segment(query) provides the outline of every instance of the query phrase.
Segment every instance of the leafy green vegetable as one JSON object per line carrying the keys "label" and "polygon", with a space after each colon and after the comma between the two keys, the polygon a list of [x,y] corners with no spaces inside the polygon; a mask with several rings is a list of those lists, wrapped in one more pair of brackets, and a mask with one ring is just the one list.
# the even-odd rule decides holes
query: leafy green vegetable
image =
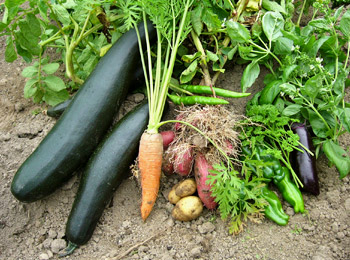
{"label": "leafy green vegetable", "polygon": [[261,181],[262,179],[248,173],[247,170],[243,178],[236,170],[229,170],[223,164],[219,165],[215,165],[211,175],[208,176],[209,180],[208,181],[212,186],[212,195],[217,203],[222,219],[230,219],[230,233],[239,234],[243,229],[244,222],[247,222],[248,218],[254,220],[259,220],[259,212],[261,214],[265,206],[267,205],[265,199],[262,198],[261,193],[261,188],[265,185]]}
{"label": "leafy green vegetable", "polygon": [[[31,68],[23,73],[29,80],[24,89],[26,98],[32,97],[35,102],[45,102],[50,105],[54,105],[63,101],[69,97],[68,91],[81,85],[100,59],[100,54],[106,53],[104,49],[117,40],[121,34],[131,28],[122,11],[132,12],[134,8],[126,3],[122,3],[109,0],[101,1],[89,0],[85,1],[79,0],[52,1],[46,0],[35,1],[13,0],[4,2],[5,12],[0,26],[1,36],[6,37],[5,61],[12,62],[20,56],[28,63],[35,61],[35,65],[30,65]],[[71,82],[66,83],[51,74],[57,72],[58,66],[62,61],[65,65],[65,71]],[[61,58],[51,61],[46,51],[49,47],[56,50]],[[28,74],[29,70],[33,73]]]}

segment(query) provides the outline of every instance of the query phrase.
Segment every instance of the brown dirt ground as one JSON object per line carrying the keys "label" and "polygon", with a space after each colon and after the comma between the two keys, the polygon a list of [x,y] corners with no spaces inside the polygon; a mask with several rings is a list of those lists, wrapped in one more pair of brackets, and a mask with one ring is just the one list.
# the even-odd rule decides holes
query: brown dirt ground
{"label": "brown dirt ground", "polygon": [[[339,175],[334,167],[329,167],[326,159],[322,157],[316,162],[319,174],[321,194],[317,197],[303,193],[308,214],[295,214],[289,204],[283,203],[284,210],[291,216],[288,226],[281,227],[268,220],[263,220],[261,224],[248,222],[244,232],[236,236],[228,234],[228,223],[220,219],[218,213],[205,210],[199,219],[186,223],[174,221],[171,216],[172,205],[165,199],[171,187],[180,179],[176,177],[162,177],[161,188],[157,202],[148,220],[144,223],[139,215],[140,192],[136,182],[130,178],[125,180],[114,194],[113,205],[107,208],[99,222],[92,238],[86,245],[82,246],[66,259],[188,259],[286,259],[290,260],[299,259],[326,260],[350,259],[350,177],[339,180]],[[10,184],[15,173],[21,164],[37,146],[57,121],[41,113],[33,112],[45,110],[45,106],[37,105],[23,98],[23,89],[25,81],[20,74],[25,65],[21,60],[8,65],[4,60],[5,40],[0,38],[0,140],[1,147],[0,159],[0,259],[58,259],[58,252],[66,246],[64,234],[66,221],[78,187],[81,172],[77,172],[71,180],[49,197],[37,202],[26,204],[17,201],[10,192]],[[229,66],[217,85],[239,91],[242,65]],[[242,114],[247,99],[232,100],[231,108]],[[122,111],[128,110],[139,96],[130,95],[125,103]],[[347,133],[341,140],[342,147],[350,147],[350,137]],[[262,77],[251,89],[253,93],[262,88]]]}

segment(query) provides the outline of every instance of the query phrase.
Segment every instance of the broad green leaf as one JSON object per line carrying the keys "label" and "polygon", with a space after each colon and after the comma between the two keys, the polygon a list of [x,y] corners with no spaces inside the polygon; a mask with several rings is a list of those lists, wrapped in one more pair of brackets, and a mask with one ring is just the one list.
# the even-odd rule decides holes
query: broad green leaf
{"label": "broad green leaf", "polygon": [[4,30],[7,26],[7,24],[2,22],[0,22],[0,32]]}
{"label": "broad green leaf", "polygon": [[46,91],[45,91],[44,95],[42,98],[45,102],[52,106],[54,106],[68,99],[69,98],[69,94],[66,90],[62,90],[58,92],[53,91],[49,90],[48,90]]}
{"label": "broad green leaf", "polygon": [[279,4],[276,2],[275,1],[263,0],[262,3],[262,7],[268,11],[274,11],[284,14],[286,13],[285,9]]}
{"label": "broad green leaf", "polygon": [[311,125],[313,131],[316,136],[322,138],[327,138],[329,135],[329,131],[327,127],[327,126],[317,114],[313,111],[309,109],[308,110],[308,114],[309,118],[308,118]]}
{"label": "broad green leaf", "polygon": [[292,51],[293,45],[293,41],[287,38],[283,37],[280,37],[276,40],[274,48],[274,53],[278,55],[286,55],[291,53]]}
{"label": "broad green leaf", "polygon": [[61,78],[51,75],[49,75],[45,77],[44,76],[43,80],[47,85],[48,88],[53,91],[58,92],[66,88],[65,84]]}
{"label": "broad green leaf", "polygon": [[212,9],[206,8],[202,10],[202,22],[205,23],[208,28],[212,30],[216,29],[220,29],[221,27],[222,22],[219,18],[218,15],[213,12]]}
{"label": "broad green leaf", "polygon": [[234,55],[237,51],[238,47],[236,45],[235,47],[231,48],[233,47],[226,47],[222,49],[222,53],[227,56],[228,60],[232,60]]}
{"label": "broad green leaf", "polygon": [[33,14],[28,14],[26,18],[27,23],[30,25],[30,30],[33,35],[37,37],[41,36],[41,29],[39,21],[37,17]]}
{"label": "broad green leaf", "polygon": [[25,68],[24,68],[21,74],[22,76],[27,78],[31,78],[38,74],[38,68],[34,66],[29,66]]}
{"label": "broad green leaf", "polygon": [[51,63],[44,65],[42,68],[43,71],[47,74],[52,74],[56,72],[59,67],[59,63]]}
{"label": "broad green leaf", "polygon": [[58,4],[53,4],[52,6],[53,10],[57,16],[60,22],[65,26],[69,25],[71,23],[70,16],[67,10],[62,6]]}
{"label": "broad green leaf", "polygon": [[319,19],[316,19],[309,22],[309,25],[313,26],[313,27],[327,31],[331,30],[330,29],[330,24],[328,24],[328,22],[323,18]]}
{"label": "broad green leaf", "polygon": [[203,24],[201,19],[203,8],[203,6],[202,5],[198,5],[193,11],[192,9],[191,16],[191,20],[192,26],[195,32],[198,36],[200,35],[203,29]]}
{"label": "broad green leaf", "polygon": [[17,7],[24,3],[27,0],[5,0],[5,6],[9,9],[14,8],[12,7]]}
{"label": "broad green leaf", "polygon": [[186,62],[187,63],[193,62],[196,59],[200,57],[201,57],[201,53],[199,51],[194,54],[188,55],[186,55],[182,56],[182,60]]}
{"label": "broad green leaf", "polygon": [[44,0],[40,0],[38,4],[38,7],[41,18],[47,23],[49,23],[49,18],[48,20],[47,13],[48,7]]}
{"label": "broad green leaf", "polygon": [[282,111],[282,115],[287,116],[291,116],[296,114],[300,112],[300,108],[303,106],[297,104],[293,104],[288,106]]}
{"label": "broad green leaf", "polygon": [[341,122],[348,133],[350,133],[350,108],[344,108],[343,113],[342,113],[340,118]]}
{"label": "broad green leaf", "polygon": [[98,62],[98,60],[96,56],[91,56],[86,62],[83,67],[83,70],[87,72],[91,72],[94,68]]}
{"label": "broad green leaf", "polygon": [[279,87],[281,90],[283,92],[288,95],[294,96],[297,92],[297,90],[295,86],[289,83],[284,83],[279,86]]}
{"label": "broad green leaf", "polygon": [[8,37],[7,39],[6,37],[6,42],[5,57],[5,61],[8,62],[12,62],[17,59],[17,54],[15,50],[14,44],[12,38],[13,37]]}
{"label": "broad green leaf", "polygon": [[16,40],[22,48],[29,52],[30,54],[35,55],[39,55],[40,53],[40,48],[38,44],[39,40],[38,38],[31,34],[30,30],[28,30],[28,27],[26,23],[24,21],[23,23],[19,23],[22,24],[22,29],[15,33],[16,37]]}
{"label": "broad green leaf", "polygon": [[316,41],[312,46],[310,50],[308,51],[308,55],[313,58],[316,57],[317,54],[319,50],[322,46],[330,37],[331,36],[327,36],[326,35],[322,36],[317,40]]}
{"label": "broad green leaf", "polygon": [[294,65],[290,65],[283,69],[283,74],[282,78],[283,82],[287,82],[291,73],[299,66],[295,64]]}
{"label": "broad green leaf", "polygon": [[340,146],[332,141],[333,140],[326,140],[323,144],[323,150],[330,162],[331,162],[335,165],[338,170],[340,174],[340,179],[341,179],[348,175],[350,171],[350,158],[346,151]]}
{"label": "broad green leaf", "polygon": [[180,76],[180,80],[181,84],[187,83],[191,81],[195,75],[197,71],[197,68],[198,62],[199,61],[195,60],[186,68],[187,69],[183,71]]}
{"label": "broad green leaf", "polygon": [[245,68],[241,81],[241,86],[242,92],[246,92],[247,89],[252,86],[255,81],[259,75],[260,73],[260,68],[259,64],[255,61],[253,61]]}
{"label": "broad green leaf", "polygon": [[339,94],[343,94],[345,89],[345,82],[347,78],[347,73],[343,72],[339,73],[337,78],[333,84],[333,88],[335,93],[339,95]]}
{"label": "broad green leaf", "polygon": [[240,43],[248,43],[251,38],[249,30],[247,29],[241,24],[237,22],[229,20],[229,21],[226,22],[227,30],[227,32],[232,41]]}
{"label": "broad green leaf", "polygon": [[335,12],[333,18],[334,16],[334,21],[337,21],[341,14],[344,8],[344,5],[340,6]]}
{"label": "broad green leaf", "polygon": [[19,55],[28,63],[32,62],[32,54],[30,53],[26,50],[22,48],[18,42],[16,42],[16,48],[18,55]]}
{"label": "broad green leaf", "polygon": [[37,91],[37,87],[35,86],[34,85],[39,81],[35,78],[34,78],[27,80],[27,81],[24,88],[24,96],[25,98],[29,98],[35,95],[36,91]]}
{"label": "broad green leaf", "polygon": [[262,104],[272,104],[277,96],[278,96],[281,90],[280,86],[282,82],[279,80],[274,80],[265,86],[261,92],[260,98],[259,99],[259,103]]}
{"label": "broad green leaf", "polygon": [[284,27],[284,21],[283,17],[280,13],[269,11],[268,12],[267,11],[263,17],[262,22],[262,24],[263,30],[265,34],[269,41],[274,41],[283,35],[282,31]]}
{"label": "broad green leaf", "polygon": [[308,79],[303,87],[300,88],[301,93],[305,96],[309,96],[311,99],[315,99],[317,96],[319,92],[319,90],[322,86],[322,76],[318,74]]}
{"label": "broad green leaf", "polygon": [[340,29],[341,31],[348,40],[350,40],[350,10],[347,10],[342,17],[339,24],[340,25]]}
{"label": "broad green leaf", "polygon": [[207,58],[211,61],[215,62],[219,60],[219,59],[218,55],[208,50],[206,50]]}

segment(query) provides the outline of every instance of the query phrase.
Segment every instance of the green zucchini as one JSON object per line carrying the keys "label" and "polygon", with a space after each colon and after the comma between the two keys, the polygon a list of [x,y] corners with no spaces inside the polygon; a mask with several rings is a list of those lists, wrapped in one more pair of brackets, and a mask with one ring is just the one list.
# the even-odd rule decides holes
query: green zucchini
{"label": "green zucchini", "polygon": [[68,250],[67,254],[71,253],[70,249],[74,249],[76,246],[86,244],[91,237],[99,219],[110,200],[115,190],[130,171],[128,169],[137,156],[140,138],[146,127],[148,122],[148,102],[143,102],[125,116],[115,125],[110,133],[105,137],[89,160],[81,178],[80,184],[66,226],[66,237],[69,242]]}
{"label": "green zucchini", "polygon": [[[75,97],[73,96],[68,99],[60,103],[53,107],[51,107],[48,109],[47,110],[47,115],[51,117],[58,118],[62,115],[62,114],[67,108],[72,101],[72,99]],[[131,80],[132,80],[130,84],[131,84],[131,90],[132,92],[133,86],[141,86],[144,80],[142,64],[141,65],[141,61],[137,66],[137,68]]]}
{"label": "green zucchini", "polygon": [[[116,111],[124,100],[128,91],[130,80],[134,73],[139,57],[139,51],[137,33],[133,29],[123,35],[101,59],[91,74],[78,91],[73,100],[61,117],[36,149],[25,161],[17,171],[12,181],[11,192],[18,200],[25,202],[32,202],[43,198],[52,193],[73,175],[76,170],[86,162],[112,123]],[[141,39],[145,39],[143,24],[139,27]],[[150,25],[151,34],[153,39],[155,35],[154,28]]]}

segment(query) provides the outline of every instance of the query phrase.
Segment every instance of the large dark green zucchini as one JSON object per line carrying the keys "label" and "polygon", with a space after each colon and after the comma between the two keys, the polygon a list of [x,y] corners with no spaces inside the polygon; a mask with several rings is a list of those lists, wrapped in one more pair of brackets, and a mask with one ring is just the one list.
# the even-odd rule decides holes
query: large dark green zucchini
{"label": "large dark green zucchini", "polygon": [[138,151],[139,141],[148,123],[148,102],[143,102],[125,116],[116,124],[111,132],[105,137],[89,160],[82,176],[76,197],[66,225],[66,236],[70,243],[70,248],[85,244],[91,237],[99,219],[108,203],[112,197],[114,191],[129,172],[129,167],[135,159]]}
{"label": "large dark green zucchini", "polygon": [[[60,117],[67,108],[72,101],[74,97],[74,96],[60,103],[53,107],[51,107],[48,109],[47,110],[47,115],[51,117],[58,118]],[[141,86],[144,80],[143,72],[143,68],[142,67],[141,62],[139,62],[133,76],[131,80],[131,87],[130,91],[134,90],[133,89],[133,86]]]}
{"label": "large dark green zucchini", "polygon": [[[112,123],[115,112],[124,100],[130,84],[130,79],[134,74],[139,56],[138,40],[134,29],[123,35],[99,62],[96,67],[83,85],[79,90],[71,103],[52,129],[35,150],[22,165],[16,173],[12,182],[11,191],[18,200],[25,202],[32,202],[43,198],[53,192],[72,176],[75,171],[86,162]],[[141,38],[145,38],[144,29],[142,23],[139,27]],[[155,36],[154,29],[150,25],[151,37]]]}

